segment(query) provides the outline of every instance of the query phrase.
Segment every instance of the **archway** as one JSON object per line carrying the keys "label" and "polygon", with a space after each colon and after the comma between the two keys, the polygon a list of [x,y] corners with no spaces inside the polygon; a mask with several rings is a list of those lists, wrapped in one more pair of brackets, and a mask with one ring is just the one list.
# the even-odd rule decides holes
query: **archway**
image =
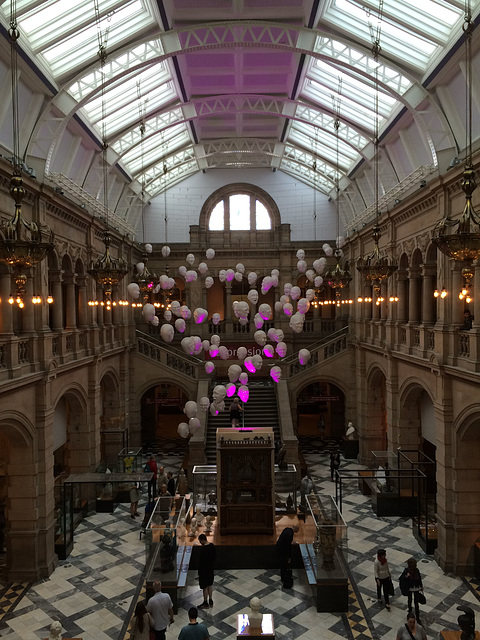
{"label": "archway", "polygon": [[165,439],[181,439],[177,431],[178,423],[189,421],[183,412],[184,405],[189,399],[187,393],[177,385],[167,382],[160,382],[143,393],[141,400],[141,439],[143,445]]}
{"label": "archway", "polygon": [[309,384],[298,392],[296,401],[297,409],[297,420],[298,436],[320,435],[320,425],[324,422],[324,436],[338,439],[343,437],[345,429],[345,397],[343,392],[337,385],[325,380],[319,380]]}
{"label": "archway", "polygon": [[371,451],[385,451],[388,447],[387,416],[386,389],[386,380],[384,372],[377,368],[372,371],[368,377],[368,381],[365,410],[365,421],[360,445],[362,449],[362,458],[366,460],[371,461]]}

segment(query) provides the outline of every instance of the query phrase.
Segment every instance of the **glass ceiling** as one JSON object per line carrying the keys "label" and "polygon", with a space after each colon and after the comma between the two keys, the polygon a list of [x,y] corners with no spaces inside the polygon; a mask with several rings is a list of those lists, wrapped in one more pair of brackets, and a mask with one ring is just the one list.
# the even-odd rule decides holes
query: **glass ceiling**
{"label": "glass ceiling", "polygon": [[[219,85],[212,58],[203,58],[202,47],[194,61],[192,55],[182,55],[181,44],[190,41],[184,34],[175,33],[175,10],[180,11],[188,2],[162,4],[160,0],[16,0],[19,29],[28,42],[27,50],[57,84],[59,92],[65,91],[80,104],[79,111],[101,137],[104,123],[108,142],[117,155],[117,160],[132,178],[145,183],[151,196],[203,169],[219,165],[221,154],[201,153],[201,143],[213,143],[215,135],[197,139],[206,120],[198,119],[195,105],[185,105],[185,97],[201,99],[234,92]],[[331,192],[338,173],[345,176],[362,158],[374,131],[375,68],[378,75],[379,127],[384,128],[398,111],[402,97],[431,70],[429,66],[459,37],[464,13],[464,0],[383,0],[383,17],[378,19],[379,0],[325,0],[321,5],[307,62],[303,68],[295,102],[283,140],[279,137],[286,119],[281,113],[275,136],[257,135],[283,145],[283,155],[269,154],[268,163],[327,193]],[[282,23],[282,2],[276,7],[273,1],[271,22],[278,20],[278,31],[285,29],[284,37],[277,36],[279,44],[297,39],[297,46],[305,51],[311,30]],[[222,139],[248,137],[247,129],[238,128],[239,113],[223,115]],[[241,161],[241,166],[265,166],[265,155],[261,157],[251,149]],[[381,32],[381,55],[377,66],[369,51],[378,28]],[[291,75],[286,74],[282,81],[291,83],[270,92],[275,96],[292,94]],[[99,41],[105,45],[109,57],[101,69],[98,60]],[[333,119],[337,107],[341,123],[338,135],[338,163]],[[165,30],[159,16],[158,4],[165,11],[173,30]],[[0,5],[4,24],[8,24],[10,3],[5,1]],[[226,153],[223,166],[239,165]],[[165,52],[175,53],[181,64],[174,65]],[[225,54],[233,54],[233,47],[225,40]],[[143,139],[140,133],[141,119],[147,125]],[[222,2],[218,1],[218,20],[222,20]],[[477,14],[480,0],[472,0],[472,7]],[[192,68],[203,61],[206,65],[203,71]],[[239,19],[248,20],[248,7]],[[168,166],[168,176],[164,175],[163,164]],[[196,95],[187,92],[195,85]],[[101,84],[107,82],[102,98]],[[242,94],[241,82],[235,90]],[[190,28],[201,30],[201,24]]]}

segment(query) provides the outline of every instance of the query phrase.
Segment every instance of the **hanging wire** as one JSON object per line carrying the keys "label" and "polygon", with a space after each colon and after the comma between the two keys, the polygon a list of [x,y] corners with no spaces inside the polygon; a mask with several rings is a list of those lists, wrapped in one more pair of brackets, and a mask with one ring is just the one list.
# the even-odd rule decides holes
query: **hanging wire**
{"label": "hanging wire", "polygon": [[141,153],[141,194],[142,210],[141,214],[142,228],[142,239],[145,244],[145,226],[144,213],[145,207],[146,183],[144,165],[144,140],[146,129],[145,121],[147,104],[148,102],[148,96],[142,103],[141,84],[139,80],[136,84],[137,90],[138,103],[140,127],[141,145],[140,143]]}
{"label": "hanging wire", "polygon": [[339,198],[340,189],[339,184],[340,177],[339,158],[339,138],[340,116],[342,97],[342,79],[339,75],[338,80],[338,84],[337,95],[331,94],[335,119],[333,125],[335,133],[336,147],[335,185],[336,203],[337,225],[336,241],[338,245],[338,239],[340,235],[340,221]]}
{"label": "hanging wire", "polygon": [[313,132],[315,132],[314,151],[314,160],[312,164],[312,168],[314,173],[314,209],[313,213],[314,227],[314,241],[318,240],[317,239],[317,191],[317,169],[318,131],[316,126]]}
{"label": "hanging wire", "polygon": [[19,126],[18,103],[18,59],[17,42],[20,35],[17,24],[17,5],[16,0],[11,0],[10,5],[10,27],[8,32],[10,37],[11,77],[12,99],[13,142],[13,164],[14,170],[20,170],[20,157]]}
{"label": "hanging wire", "polygon": [[466,152],[466,164],[469,168],[473,166],[472,137],[472,101],[473,87],[472,82],[473,76],[471,47],[473,30],[474,26],[472,19],[470,0],[466,0],[465,5],[465,14],[464,18],[463,31],[465,35],[466,69],[466,81],[465,85],[466,97],[465,101],[466,107],[466,140],[465,144]]}
{"label": "hanging wire", "polygon": [[169,246],[168,245],[168,226],[167,203],[167,177],[168,169],[166,155],[167,151],[164,145],[164,132],[162,132],[161,139],[162,148],[164,151],[163,172],[164,182],[164,225],[165,245]]}

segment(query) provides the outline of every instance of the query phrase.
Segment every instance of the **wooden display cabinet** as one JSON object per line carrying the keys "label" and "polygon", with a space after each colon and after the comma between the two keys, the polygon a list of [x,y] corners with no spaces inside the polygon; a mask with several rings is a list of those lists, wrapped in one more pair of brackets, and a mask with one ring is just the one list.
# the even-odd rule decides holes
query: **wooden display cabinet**
{"label": "wooden display cabinet", "polygon": [[238,428],[217,428],[217,488],[220,534],[241,533],[272,534],[274,529],[274,451],[273,430],[269,428],[242,429]]}

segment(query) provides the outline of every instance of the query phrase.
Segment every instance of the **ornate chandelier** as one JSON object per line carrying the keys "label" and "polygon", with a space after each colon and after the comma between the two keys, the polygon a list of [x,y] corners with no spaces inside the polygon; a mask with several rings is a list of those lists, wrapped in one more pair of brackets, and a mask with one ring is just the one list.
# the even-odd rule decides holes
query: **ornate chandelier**
{"label": "ornate chandelier", "polygon": [[442,253],[455,260],[464,264],[462,271],[463,281],[463,287],[459,297],[471,299],[471,281],[474,275],[472,263],[480,257],[480,218],[474,209],[472,202],[472,195],[476,188],[475,172],[473,168],[472,139],[472,84],[473,76],[472,67],[471,44],[474,25],[471,13],[470,0],[467,1],[463,30],[465,35],[466,82],[467,97],[466,102],[466,132],[467,138],[465,168],[463,173],[462,188],[465,194],[465,206],[463,212],[457,220],[453,220],[446,216],[436,225],[432,241]]}
{"label": "ornate chandelier", "polygon": [[[379,216],[379,99],[378,76],[378,59],[381,49],[380,44],[381,22],[383,4],[383,0],[380,0],[379,7],[379,21],[372,47],[372,55],[375,62],[375,72],[374,76],[375,90],[374,113],[375,111],[374,130],[374,191],[376,218],[372,233],[372,237],[374,241],[374,248],[372,252],[362,257],[357,264],[357,269],[363,276],[366,286],[372,286],[377,306],[383,300],[381,293],[381,285],[387,281],[397,269],[396,265],[392,264],[387,256],[381,257],[379,247],[379,240],[381,236],[380,227],[378,222]],[[370,298],[365,298],[366,301],[370,301]]]}
{"label": "ornate chandelier", "polygon": [[336,261],[336,267],[332,270],[328,270],[325,274],[325,280],[330,287],[334,290],[338,306],[341,302],[341,293],[349,284],[352,278],[348,268],[344,269],[340,266],[340,260],[343,254],[340,247],[340,220],[339,197],[340,192],[339,183],[340,176],[339,161],[339,135],[340,119],[341,89],[342,81],[339,77],[339,83],[338,98],[333,97],[334,105],[334,109],[336,113],[336,117],[334,121],[334,127],[336,139],[336,178],[335,182],[336,200],[337,234],[337,247],[334,253]]}
{"label": "ornate chandelier", "polygon": [[[102,289],[103,295],[101,301],[95,300],[89,301],[89,306],[95,306],[100,305],[110,310],[112,306],[116,306],[116,302],[112,300],[113,289],[118,285],[128,272],[128,266],[125,260],[121,258],[113,258],[110,254],[111,235],[108,226],[108,174],[107,153],[108,145],[106,137],[106,122],[105,91],[104,84],[102,84],[101,96],[102,114],[102,136],[103,140],[102,149],[102,165],[104,206],[106,219],[106,227],[103,238],[105,249],[103,256],[97,260],[92,262],[90,269],[87,270],[88,273]],[[103,37],[100,29],[98,29],[99,47],[98,55],[103,68],[107,57],[107,52],[103,42]],[[122,305],[128,304],[122,300],[118,303]],[[98,23],[100,19],[96,8]],[[106,76],[102,73],[103,78]]]}
{"label": "ornate chandelier", "polygon": [[[10,192],[15,204],[15,211],[12,219],[0,224],[0,262],[10,267],[16,290],[10,296],[9,301],[12,305],[15,301],[21,309],[25,303],[26,286],[28,270],[33,268],[46,257],[47,253],[53,249],[54,233],[48,226],[26,221],[22,214],[21,204],[25,194],[21,172],[21,167],[19,147],[18,104],[17,42],[19,35],[13,3],[9,33],[10,39],[11,65],[12,99],[13,129],[13,172],[10,183]],[[42,300],[38,296],[34,296],[31,301],[36,304]],[[48,301],[53,301],[49,296]]]}

